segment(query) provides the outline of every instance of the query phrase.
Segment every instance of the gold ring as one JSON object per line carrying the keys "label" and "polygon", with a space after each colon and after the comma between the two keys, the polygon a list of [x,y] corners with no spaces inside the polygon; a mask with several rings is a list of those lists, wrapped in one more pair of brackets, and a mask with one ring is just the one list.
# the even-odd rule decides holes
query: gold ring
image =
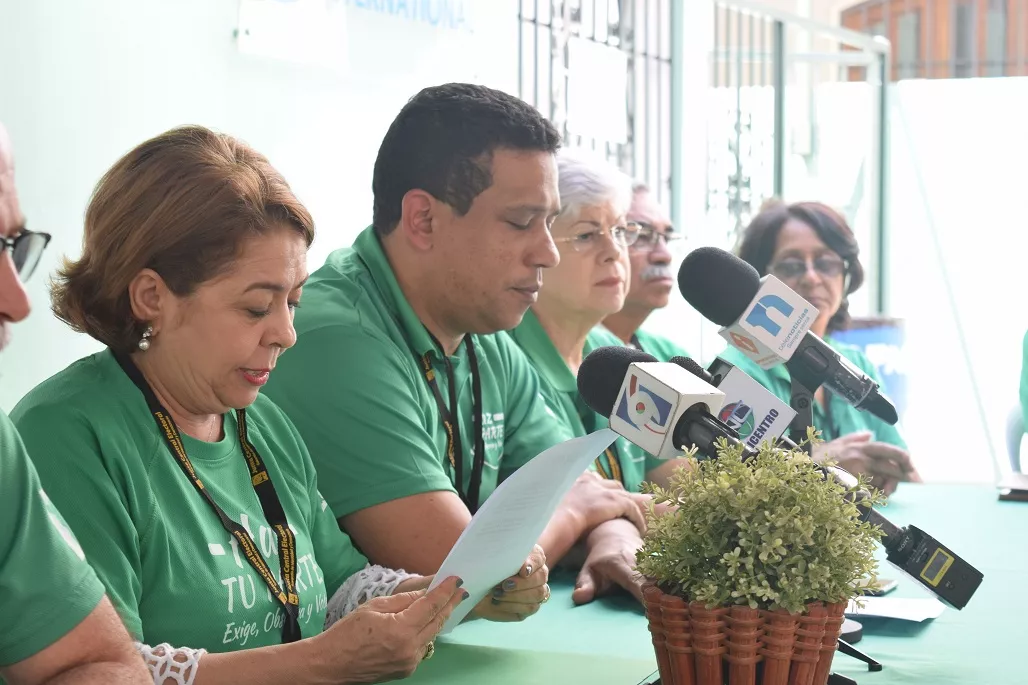
{"label": "gold ring", "polygon": [[435,653],[435,648],[434,641],[430,641],[427,645],[426,650],[422,658],[423,661],[430,659]]}

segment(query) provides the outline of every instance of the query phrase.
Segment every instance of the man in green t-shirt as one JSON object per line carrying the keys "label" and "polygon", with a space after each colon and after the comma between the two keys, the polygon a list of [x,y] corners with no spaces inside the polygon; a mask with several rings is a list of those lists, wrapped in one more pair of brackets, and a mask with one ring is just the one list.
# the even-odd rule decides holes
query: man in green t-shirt
{"label": "man in green t-shirt", "polygon": [[[537,297],[543,271],[560,259],[548,228],[559,210],[555,157],[560,135],[533,107],[503,92],[471,84],[449,84],[425,89],[409,101],[388,129],[375,162],[373,225],[359,234],[351,248],[335,251],[306,284],[295,320],[296,347],[281,357],[266,390],[298,427],[318,470],[321,490],[344,529],[372,562],[424,574],[435,572],[478,508],[502,480],[545,449],[571,437],[571,431],[548,409],[529,361],[503,331],[514,328]],[[646,499],[585,473],[569,493],[539,541],[551,566],[588,533],[588,551],[638,547],[638,531],[621,516],[643,525],[640,510]]]}
{"label": "man in green t-shirt", "polygon": [[[17,432],[5,414],[0,411],[0,681],[8,684],[143,685],[152,681],[99,581],[63,518],[47,498]],[[28,316],[29,304],[22,282],[34,269],[49,237],[27,232],[15,189],[12,151],[6,129],[0,123],[0,349],[7,339],[7,326]]]}
{"label": "man in green t-shirt", "polygon": [[675,285],[675,276],[671,268],[672,256],[668,246],[681,237],[676,231],[666,213],[643,182],[633,184],[633,199],[626,219],[640,225],[639,236],[629,248],[632,280],[622,309],[604,319],[603,325],[625,343],[644,351],[665,362],[676,356],[689,356],[683,348],[668,338],[640,329],[643,324],[654,310],[667,306],[670,294]]}

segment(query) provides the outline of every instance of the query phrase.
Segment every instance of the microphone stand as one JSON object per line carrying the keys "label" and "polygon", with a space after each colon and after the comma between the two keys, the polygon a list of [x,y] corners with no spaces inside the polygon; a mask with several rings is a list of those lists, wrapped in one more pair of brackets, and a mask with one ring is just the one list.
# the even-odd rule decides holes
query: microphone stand
{"label": "microphone stand", "polygon": [[[818,388],[808,388],[796,379],[792,377],[790,405],[797,413],[790,425],[789,431],[791,439],[797,444],[803,444],[802,448],[812,457],[811,443],[804,443],[807,436],[807,426],[814,426],[813,413],[814,393]],[[850,642],[840,638],[838,646],[838,651],[867,664],[869,673],[883,670],[883,665],[873,658],[852,646]],[[840,685],[856,682],[839,674],[832,673],[829,678],[828,685]],[[849,619],[844,620],[857,627],[847,632],[860,634],[862,627],[860,623]]]}

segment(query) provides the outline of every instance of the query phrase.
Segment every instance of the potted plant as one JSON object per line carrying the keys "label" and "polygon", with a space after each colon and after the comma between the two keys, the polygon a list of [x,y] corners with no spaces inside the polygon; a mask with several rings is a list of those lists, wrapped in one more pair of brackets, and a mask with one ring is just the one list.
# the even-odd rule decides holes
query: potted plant
{"label": "potted plant", "polygon": [[[645,603],[663,685],[826,685],[848,601],[860,595],[862,586],[875,579],[876,563],[874,552],[882,531],[861,519],[861,507],[880,501],[877,492],[858,506],[846,488],[827,476],[802,450],[779,450],[764,444],[756,456],[743,461],[741,447],[730,447],[724,440],[718,447],[719,459],[698,461],[690,454],[690,467],[678,469],[665,489],[649,483],[643,487],[658,504],[671,504],[659,515],[651,508],[648,533],[638,554],[637,570],[646,578]],[[871,491],[863,479],[859,479],[861,489]],[[817,440],[812,431],[807,440]]]}

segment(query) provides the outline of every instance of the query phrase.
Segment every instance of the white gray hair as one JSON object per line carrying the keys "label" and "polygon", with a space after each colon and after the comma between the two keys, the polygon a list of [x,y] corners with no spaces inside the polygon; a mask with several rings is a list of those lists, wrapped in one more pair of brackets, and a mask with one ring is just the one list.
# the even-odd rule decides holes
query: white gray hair
{"label": "white gray hair", "polygon": [[601,205],[609,203],[613,206],[615,213],[620,216],[626,214],[631,204],[633,183],[630,177],[605,159],[582,150],[564,148],[557,154],[558,172],[558,182],[562,215],[576,214],[584,207]]}

